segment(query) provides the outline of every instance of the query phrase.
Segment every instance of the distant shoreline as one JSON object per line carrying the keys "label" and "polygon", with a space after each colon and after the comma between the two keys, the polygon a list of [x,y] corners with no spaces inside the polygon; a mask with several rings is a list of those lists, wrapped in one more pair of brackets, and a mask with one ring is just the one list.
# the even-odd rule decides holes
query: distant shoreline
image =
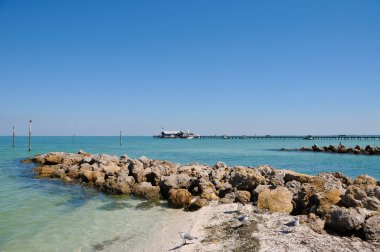
{"label": "distant shoreline", "polygon": [[284,148],[280,149],[280,151],[291,151],[316,152],[325,153],[344,154],[358,155],[373,156],[379,156],[380,154],[380,146],[372,147],[374,146],[369,145],[362,147],[358,145],[357,145],[353,147],[347,147],[341,144],[337,145],[332,145],[320,147],[318,145],[314,145],[310,147],[304,147],[292,149],[288,149]]}

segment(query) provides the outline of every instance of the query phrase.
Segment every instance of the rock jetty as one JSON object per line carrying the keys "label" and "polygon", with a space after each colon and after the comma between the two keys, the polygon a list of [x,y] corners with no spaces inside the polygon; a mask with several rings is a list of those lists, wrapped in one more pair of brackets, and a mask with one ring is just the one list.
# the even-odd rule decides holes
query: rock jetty
{"label": "rock jetty", "polygon": [[287,151],[303,151],[318,152],[335,153],[346,154],[367,155],[380,155],[380,146],[374,147],[370,145],[365,146],[367,147],[362,147],[358,145],[354,147],[345,147],[347,146],[341,144],[337,145],[332,145],[320,147],[316,144],[310,147],[303,147],[295,149],[286,149],[284,148],[280,150]]}
{"label": "rock jetty", "polygon": [[169,161],[153,160],[143,156],[137,159],[129,158],[126,154],[120,157],[103,154],[95,155],[80,151],[76,153],[53,152],[35,156],[29,160],[39,165],[34,169],[39,177],[59,178],[66,182],[80,183],[84,186],[90,186],[107,193],[133,195],[153,200],[167,200],[170,207],[175,208],[184,208],[189,211],[194,211],[215,202],[222,204],[235,202],[253,205],[261,210],[302,216],[305,224],[318,233],[332,232],[341,235],[354,235],[370,242],[380,242],[380,182],[367,175],[361,175],[354,179],[345,176],[338,172],[321,173],[315,176],[303,174],[288,170],[278,170],[268,166],[260,166],[255,168],[238,166],[230,167],[221,161],[212,166],[194,163],[185,165],[175,164]]}

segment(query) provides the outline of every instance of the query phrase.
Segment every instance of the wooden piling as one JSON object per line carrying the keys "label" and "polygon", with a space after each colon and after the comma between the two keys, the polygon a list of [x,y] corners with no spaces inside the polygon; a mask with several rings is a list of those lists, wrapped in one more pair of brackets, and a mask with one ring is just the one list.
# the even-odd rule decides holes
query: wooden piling
{"label": "wooden piling", "polygon": [[13,149],[15,146],[15,128],[13,125],[12,131],[12,135]]}
{"label": "wooden piling", "polygon": [[29,153],[31,150],[31,135],[32,133],[31,128],[32,124],[32,120],[30,120],[29,123],[29,132],[28,137],[29,149]]}
{"label": "wooden piling", "polygon": [[120,129],[120,146],[122,146],[122,131]]}

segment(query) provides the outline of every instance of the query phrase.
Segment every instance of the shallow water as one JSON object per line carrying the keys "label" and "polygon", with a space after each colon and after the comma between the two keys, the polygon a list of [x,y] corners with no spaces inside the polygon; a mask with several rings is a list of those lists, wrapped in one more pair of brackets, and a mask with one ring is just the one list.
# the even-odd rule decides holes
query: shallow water
{"label": "shallow water", "polygon": [[[36,179],[31,171],[32,164],[20,164],[20,160],[38,153],[53,151],[77,152],[80,148],[91,153],[104,153],[120,155],[125,153],[134,158],[144,155],[156,159],[163,159],[183,163],[196,162],[212,164],[218,161],[223,161],[230,165],[256,166],[262,164],[266,164],[279,168],[291,169],[302,173],[315,174],[324,171],[340,171],[351,177],[366,173],[380,180],[380,156],[364,156],[300,152],[288,152],[276,151],[281,148],[294,148],[304,146],[310,146],[315,143],[319,145],[339,144],[339,141],[273,140],[250,140],[194,139],[190,140],[180,139],[154,139],[150,137],[125,137],[120,147],[118,137],[48,137],[33,137],[32,153],[27,151],[27,137],[16,137],[16,147],[12,149],[12,141],[10,137],[0,137],[0,251],[81,251],[112,250],[116,251],[137,249],[142,242],[144,235],[159,235],[157,231],[165,227],[165,223],[173,221],[180,211],[167,209],[164,204],[153,204],[137,199],[126,197],[105,195],[90,188],[86,188],[52,179]],[[380,141],[342,141],[346,146],[363,145],[380,145]]]}

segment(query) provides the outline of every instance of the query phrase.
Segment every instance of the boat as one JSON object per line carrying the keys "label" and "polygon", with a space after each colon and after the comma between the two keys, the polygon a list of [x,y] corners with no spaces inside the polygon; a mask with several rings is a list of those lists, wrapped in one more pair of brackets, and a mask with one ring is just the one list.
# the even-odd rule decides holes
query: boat
{"label": "boat", "polygon": [[200,138],[200,136],[190,131],[162,131],[161,134],[152,136],[155,138],[176,138],[189,139]]}
{"label": "boat", "polygon": [[305,140],[314,140],[314,137],[312,135],[308,135],[302,138]]}

